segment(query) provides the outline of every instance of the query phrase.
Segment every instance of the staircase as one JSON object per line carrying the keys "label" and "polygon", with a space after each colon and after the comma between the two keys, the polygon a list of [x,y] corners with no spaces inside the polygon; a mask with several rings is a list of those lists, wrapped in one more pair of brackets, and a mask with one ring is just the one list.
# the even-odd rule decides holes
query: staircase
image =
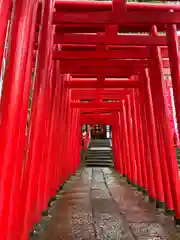
{"label": "staircase", "polygon": [[108,139],[95,139],[97,140],[92,140],[89,148],[87,152],[87,157],[85,163],[86,167],[108,167],[112,168],[114,165],[113,166],[113,161],[112,150],[110,146],[110,140]]}

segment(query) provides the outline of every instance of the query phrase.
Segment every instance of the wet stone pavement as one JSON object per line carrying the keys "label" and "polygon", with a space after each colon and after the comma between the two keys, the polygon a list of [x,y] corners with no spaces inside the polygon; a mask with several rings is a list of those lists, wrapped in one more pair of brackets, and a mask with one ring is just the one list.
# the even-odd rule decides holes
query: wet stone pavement
{"label": "wet stone pavement", "polygon": [[103,168],[85,168],[69,179],[57,196],[58,199],[52,205],[49,211],[49,216],[43,219],[40,230],[32,239],[35,240],[96,240],[114,240],[118,239],[127,240],[158,240],[171,239],[173,240],[180,239],[180,234],[178,230],[175,226],[172,217],[163,215],[163,210],[156,210],[155,205],[149,202],[146,196],[144,196],[133,187],[127,184],[125,180],[118,175],[113,169]]}

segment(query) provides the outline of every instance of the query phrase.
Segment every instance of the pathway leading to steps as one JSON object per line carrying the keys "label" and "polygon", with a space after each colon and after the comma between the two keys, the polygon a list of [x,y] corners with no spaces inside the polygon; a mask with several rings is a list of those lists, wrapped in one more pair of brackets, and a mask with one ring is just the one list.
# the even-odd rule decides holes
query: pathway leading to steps
{"label": "pathway leading to steps", "polygon": [[43,231],[31,239],[36,240],[75,240],[73,239],[82,240],[117,240],[160,240],[169,239],[175,240],[180,239],[180,234],[175,227],[171,217],[164,215],[162,210],[156,210],[154,205],[147,200],[141,193],[136,191],[136,189],[126,183],[113,169],[103,168],[84,168],[81,172],[71,178],[65,185],[63,189],[58,195],[58,200],[52,205],[49,216],[44,220],[46,226]]}

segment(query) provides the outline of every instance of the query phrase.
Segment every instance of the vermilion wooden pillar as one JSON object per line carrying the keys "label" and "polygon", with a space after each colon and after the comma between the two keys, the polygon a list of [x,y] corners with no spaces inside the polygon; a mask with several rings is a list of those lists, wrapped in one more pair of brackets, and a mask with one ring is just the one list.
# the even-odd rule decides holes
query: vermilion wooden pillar
{"label": "vermilion wooden pillar", "polygon": [[[48,182],[52,182],[49,187],[49,194],[50,198],[53,198],[55,196],[56,192],[60,185],[61,171],[61,157],[59,149],[60,149],[60,145],[61,137],[60,130],[62,126],[61,127],[62,111],[63,91],[64,76],[63,78],[60,74],[59,67],[59,61],[58,63],[57,70],[58,70],[56,74],[57,88],[57,92],[55,96],[57,97],[57,100],[54,106],[55,118],[55,119],[51,121],[54,122],[55,120],[55,126],[52,126],[53,135],[54,135],[52,143],[52,155],[49,160],[51,162],[49,162],[51,170],[51,174],[48,177],[52,179],[47,180],[47,184],[48,186]],[[54,158],[54,163],[52,166],[51,159],[53,156]]]}
{"label": "vermilion wooden pillar", "polygon": [[180,135],[180,69],[179,48],[179,44],[176,25],[167,25],[167,30],[166,30],[168,46],[168,51],[169,59],[171,74],[173,89],[174,98],[176,111],[177,122],[178,126],[178,131]]}
{"label": "vermilion wooden pillar", "polygon": [[120,125],[120,134],[122,150],[122,158],[124,165],[123,170],[124,168],[123,172],[123,176],[126,177],[127,177],[128,172],[127,167],[127,144],[125,134],[125,129],[123,123],[123,109],[121,109],[121,110],[118,114]]}
{"label": "vermilion wooden pillar", "polygon": [[57,167],[55,178],[55,180],[57,184],[58,187],[61,188],[62,180],[62,158],[59,156],[62,156],[62,152],[61,154],[62,149],[62,145],[61,141],[62,135],[62,123],[64,116],[63,112],[64,108],[64,100],[65,96],[64,91],[64,78],[61,74],[59,77],[60,77],[59,79],[61,83],[61,86],[59,94],[61,96],[60,98],[60,102],[59,113],[57,118],[57,122],[56,137],[55,142],[54,151]]}
{"label": "vermilion wooden pillar", "polygon": [[[69,96],[68,98],[69,90],[63,87],[62,92],[63,96],[62,100],[61,113],[60,121],[61,121],[59,128],[60,126],[60,138],[59,145],[60,151],[59,156],[60,156],[59,160],[60,172],[59,186],[61,186],[64,182],[66,180],[65,165],[66,158],[67,140],[68,131],[67,124],[67,120],[68,102]],[[65,82],[67,80],[67,76],[65,74],[63,77]]]}
{"label": "vermilion wooden pillar", "polygon": [[113,123],[112,130],[112,146],[113,154],[114,164],[115,170],[117,168],[116,164],[117,160],[117,155],[116,140],[116,133],[115,135],[116,129],[116,125],[115,127]]}
{"label": "vermilion wooden pillar", "polygon": [[[71,175],[72,174],[73,164],[73,149],[72,151],[73,143],[73,137],[75,129],[74,130],[75,126],[75,109],[69,108],[69,116],[68,131],[69,133],[67,145],[68,145],[68,150],[66,159],[67,163],[67,167],[68,175]],[[70,96],[70,102],[71,100],[71,94]]]}
{"label": "vermilion wooden pillar", "polygon": [[121,160],[122,162],[121,153],[121,148],[119,138],[119,128],[120,126],[118,124],[118,118],[117,113],[114,113],[113,116],[114,121],[113,126],[113,148],[115,156],[114,161],[114,166],[117,171],[121,174],[122,169],[121,166]]}
{"label": "vermilion wooden pillar", "polygon": [[75,173],[73,164],[74,156],[74,150],[73,152],[74,145],[73,147],[74,141],[74,136],[76,125],[76,115],[75,111],[78,109],[71,109],[71,125],[70,132],[71,136],[70,134],[69,145],[69,153],[68,157],[70,157],[70,159],[68,163],[70,174],[71,174]]}
{"label": "vermilion wooden pillar", "polygon": [[[171,189],[169,179],[168,169],[166,161],[167,155],[168,154],[169,156],[169,153],[165,150],[166,146],[165,144],[166,140],[164,138],[170,137],[167,132],[163,134],[164,130],[164,124],[166,125],[169,120],[167,115],[165,119],[164,115],[165,117],[165,111],[167,113],[167,98],[165,94],[166,84],[164,81],[163,68],[161,58],[160,49],[157,47],[152,47],[151,50],[151,56],[152,60],[150,62],[150,67],[149,71],[150,75],[150,84],[152,95],[153,107],[155,116],[155,120],[157,135],[158,146],[159,152],[159,159],[160,169],[162,177],[162,180],[164,192],[165,203],[167,211],[172,213],[173,207],[173,205],[171,193]],[[156,36],[156,27],[154,26],[152,30],[152,34]]]}
{"label": "vermilion wooden pillar", "polygon": [[13,214],[12,215],[12,221],[13,222],[9,223],[7,234],[7,238],[14,238],[14,234],[13,234],[19,226],[18,225],[19,219],[18,221],[19,216],[18,215],[20,206],[21,206],[20,200],[20,196],[21,184],[23,177],[23,170],[25,163],[24,161],[22,165],[22,161],[24,158],[24,149],[27,149],[26,148],[28,132],[27,120],[29,123],[29,117],[27,113],[28,112],[29,104],[29,99],[30,89],[32,86],[32,76],[33,56],[33,52],[35,40],[35,27],[37,16],[37,2],[32,15],[32,17],[31,30],[29,39],[32,41],[29,45],[29,47],[27,63],[25,74],[25,79],[26,79],[24,87],[22,102],[21,107],[20,122],[20,129],[18,137],[18,147],[16,152],[17,156],[18,162],[16,165],[16,171],[15,176],[13,180],[13,188],[16,193],[13,198],[13,203],[17,202],[16,206],[18,207],[14,208],[11,208],[11,212],[9,215]]}
{"label": "vermilion wooden pillar", "polygon": [[45,121],[44,125],[43,140],[42,152],[39,158],[39,161],[41,161],[41,164],[39,169],[39,173],[36,180],[37,182],[38,187],[37,188],[37,192],[35,196],[34,194],[34,199],[36,199],[36,203],[34,203],[34,208],[35,216],[34,218],[36,222],[39,222],[41,218],[41,214],[44,209],[42,211],[42,208],[44,208],[43,203],[43,197],[45,189],[45,184],[44,186],[45,181],[45,177],[48,157],[47,159],[47,157],[49,146],[50,136],[49,132],[50,130],[51,110],[52,106],[51,105],[52,100],[52,96],[51,92],[55,90],[53,89],[52,88],[52,83],[51,85],[52,79],[52,71],[50,71],[50,75],[47,80],[46,92],[44,94],[46,95],[46,99],[44,103],[45,107],[44,108],[44,112],[43,116]]}
{"label": "vermilion wooden pillar", "polygon": [[68,90],[67,95],[67,101],[66,112],[67,112],[66,116],[65,127],[66,125],[65,130],[66,128],[65,133],[65,139],[66,143],[65,147],[64,164],[64,181],[65,181],[69,178],[70,174],[69,169],[70,169],[69,164],[70,166],[69,159],[70,153],[69,142],[71,138],[71,129],[72,125],[70,124],[72,124],[71,119],[71,114],[72,114],[70,106],[71,99],[70,90]]}
{"label": "vermilion wooden pillar", "polygon": [[137,175],[137,184],[139,189],[139,187],[141,188],[143,187],[142,180],[142,174],[143,170],[141,165],[140,152],[140,143],[138,133],[138,128],[140,127],[137,123],[136,108],[137,108],[135,100],[135,95],[134,91],[136,90],[132,90],[132,93],[130,95],[130,102],[132,118],[132,129],[134,140],[134,156],[136,160],[136,164],[137,168],[136,167]]}
{"label": "vermilion wooden pillar", "polygon": [[143,136],[144,148],[144,158],[146,165],[147,182],[148,190],[148,194],[150,198],[150,200],[156,199],[156,193],[154,183],[154,177],[151,157],[150,144],[150,136],[149,131],[151,131],[150,126],[148,126],[147,119],[149,117],[147,109],[145,107],[145,99],[146,95],[144,92],[143,86],[140,90],[140,97],[141,119]]}
{"label": "vermilion wooden pillar", "polygon": [[72,153],[71,166],[71,170],[72,174],[75,174],[76,172],[76,158],[75,143],[76,145],[75,140],[76,137],[75,134],[77,134],[77,113],[78,109],[74,109],[74,125],[72,125],[72,132],[73,134],[71,143],[70,147],[71,145],[71,150],[70,150]]}
{"label": "vermilion wooden pillar", "polygon": [[[61,133],[62,123],[62,114],[63,90],[63,85],[64,77],[63,79],[62,76],[57,79],[59,79],[58,84],[58,90],[57,97],[59,100],[54,108],[55,108],[56,114],[56,127],[54,130],[54,140],[52,143],[52,149],[55,160],[54,166],[51,165],[51,169],[52,175],[51,173],[52,179],[52,181],[55,182],[56,189],[59,189],[61,184],[61,167],[62,158],[60,153],[61,145],[61,141],[62,135],[59,133]],[[54,192],[55,191],[50,188],[49,189],[50,193],[50,197],[53,197]]]}
{"label": "vermilion wooden pillar", "polygon": [[[156,126],[157,130],[158,136],[157,136],[159,148],[160,160],[162,166],[163,164],[163,167],[161,167],[162,176],[163,184],[164,194],[165,200],[165,204],[166,212],[169,214],[173,214],[173,209],[174,209],[173,205],[172,196],[171,188],[169,179],[169,175],[166,162],[162,161],[165,160],[166,160],[166,154],[164,142],[162,131],[162,126],[161,128],[160,123],[159,121],[157,128]],[[167,184],[164,184],[165,183]]]}
{"label": "vermilion wooden pillar", "polygon": [[80,110],[78,113],[78,124],[77,128],[76,141],[76,156],[77,156],[76,160],[77,168],[79,168],[81,163],[81,157],[80,152],[81,154],[80,145],[80,141],[81,139],[79,134],[80,130]]}
{"label": "vermilion wooden pillar", "polygon": [[142,191],[145,193],[147,193],[148,189],[148,179],[147,181],[148,171],[149,171],[148,168],[147,164],[146,159],[148,156],[148,152],[149,152],[147,148],[149,146],[145,145],[147,142],[147,134],[145,137],[145,142],[144,139],[143,130],[145,126],[145,123],[141,122],[146,119],[142,117],[141,114],[145,114],[142,111],[141,107],[140,109],[140,98],[139,89],[135,89],[134,91],[135,95],[134,97],[135,99],[134,106],[136,109],[137,126],[139,142],[140,158],[140,162],[142,173]]}
{"label": "vermilion wooden pillar", "polygon": [[[37,183],[38,187],[37,192],[37,194],[33,197],[37,199],[36,202],[34,209],[35,214],[34,218],[36,222],[41,220],[41,214],[48,214],[44,210],[44,199],[43,199],[45,188],[45,184],[44,186],[46,175],[46,170],[48,158],[47,157],[48,152],[49,148],[50,134],[50,127],[52,115],[52,107],[54,98],[55,88],[56,84],[53,78],[54,74],[52,60],[52,50],[49,55],[48,62],[47,75],[46,88],[44,94],[46,96],[44,104],[44,117],[43,115],[44,121],[43,144],[42,148],[42,152],[39,159],[43,164],[40,165],[39,176],[38,174]],[[49,47],[51,49],[53,49],[53,34],[51,34],[51,37]],[[49,171],[51,169],[48,169],[48,173]]]}
{"label": "vermilion wooden pillar", "polygon": [[77,161],[76,157],[75,144],[76,144],[75,142],[75,138],[76,138],[75,134],[77,134],[77,126],[78,110],[80,109],[73,109],[74,111],[73,115],[73,119],[74,125],[72,123],[72,134],[73,132],[72,139],[70,144],[71,150],[70,148],[70,152],[72,152],[71,165],[71,173],[74,174],[76,173],[76,161]]}
{"label": "vermilion wooden pillar", "polygon": [[31,129],[29,143],[29,147],[27,155],[26,164],[22,186],[21,211],[20,215],[21,223],[21,235],[18,239],[28,239],[29,232],[37,220],[37,216],[36,207],[33,202],[37,200],[37,180],[41,168],[42,160],[42,154],[44,143],[44,131],[46,127],[46,122],[47,118],[46,111],[44,104],[46,103],[46,99],[48,99],[48,92],[49,70],[49,60],[52,49],[51,41],[52,37],[53,0],[45,0],[43,14],[39,48],[38,53],[38,65],[36,75],[35,87],[34,91],[32,111],[31,125]]}
{"label": "vermilion wooden pillar", "polygon": [[[55,177],[56,175],[56,169],[58,165],[56,161],[56,155],[58,151],[57,152],[56,145],[56,139],[58,136],[57,129],[59,124],[58,119],[59,114],[60,110],[60,101],[62,96],[61,95],[61,81],[59,81],[59,73],[60,75],[59,66],[59,62],[57,61],[55,62],[54,63],[53,76],[52,80],[55,84],[55,91],[53,91],[54,95],[52,105],[50,109],[50,112],[52,112],[52,115],[49,127],[49,137],[48,135],[49,140],[48,145],[50,145],[45,147],[48,149],[47,154],[45,157],[47,158],[47,162],[46,166],[44,170],[45,172],[44,183],[44,192],[42,196],[43,206],[43,210],[47,209],[48,200],[55,194],[55,190],[58,186],[57,187],[57,182],[55,183],[54,175]],[[50,190],[53,189],[53,191]]]}
{"label": "vermilion wooden pillar", "polygon": [[[56,128],[56,124],[55,126],[56,120],[52,121],[53,115],[53,108],[54,102],[58,99],[55,99],[56,85],[57,87],[56,83],[59,79],[59,66],[56,66],[56,76],[54,76],[54,65],[52,59],[52,51],[54,43],[54,37],[53,39],[54,33],[54,28],[52,28],[51,36],[50,38],[49,49],[51,49],[49,53],[48,61],[47,76],[46,90],[45,91],[46,96],[44,106],[44,114],[45,124],[43,136],[44,141],[43,145],[42,154],[42,158],[41,162],[44,164],[41,164],[40,169],[38,181],[37,204],[35,211],[36,214],[34,219],[35,222],[40,221],[41,217],[41,215],[46,215],[47,213],[47,206],[48,200],[52,196],[49,191],[46,202],[46,205],[44,205],[45,182],[47,174],[50,176],[50,181],[48,182],[48,186],[52,191],[55,196],[56,192],[56,188],[55,184],[53,180],[54,174],[54,168],[56,168],[56,164],[54,162],[55,160],[50,149],[50,141],[53,141],[53,137],[51,134],[51,124],[53,125],[52,128]],[[51,164],[53,167],[53,171],[52,168],[47,168],[48,162],[48,155],[51,159]]]}
{"label": "vermilion wooden pillar", "polygon": [[117,133],[117,143],[118,157],[117,161],[119,162],[117,162],[118,166],[118,170],[121,175],[123,173],[122,160],[122,147],[120,139],[120,127],[118,119],[118,112],[116,113],[116,117]]}
{"label": "vermilion wooden pillar", "polygon": [[[59,101],[60,93],[58,97],[57,95],[59,92],[59,88],[58,90],[59,84],[58,85],[59,77],[59,67],[57,62],[53,63],[54,67],[50,72],[51,74],[48,80],[49,85],[48,89],[48,93],[45,105],[46,105],[47,118],[45,127],[44,132],[44,141],[45,143],[43,147],[42,157],[43,159],[43,164],[41,164],[41,170],[39,174],[38,192],[37,203],[37,213],[39,213],[43,212],[43,214],[47,213],[45,211],[47,208],[48,201],[50,197],[50,193],[49,189],[51,188],[55,188],[54,184],[56,184],[52,180],[54,174],[51,167],[55,165],[55,158],[54,156],[52,144],[54,143],[54,129],[56,129],[56,114],[57,110],[54,108],[59,105],[57,105],[57,101]],[[41,215],[39,214],[38,215],[37,217]]]}
{"label": "vermilion wooden pillar", "polygon": [[125,104],[126,110],[126,118],[127,124],[128,140],[128,145],[129,151],[130,163],[131,179],[131,180],[133,184],[137,184],[137,181],[136,160],[134,153],[134,147],[133,134],[134,134],[132,130],[132,126],[131,109],[130,100],[129,96],[126,96]]}
{"label": "vermilion wooden pillar", "polygon": [[[75,173],[77,169],[78,168],[79,168],[80,161],[79,150],[79,134],[80,118],[80,110],[78,109],[76,109],[76,126],[74,136],[74,152],[73,167],[73,173]],[[90,132],[89,131],[90,130],[88,126],[88,134],[88,136]]]}
{"label": "vermilion wooden pillar", "polygon": [[66,113],[67,97],[67,92],[63,87],[63,95],[62,104],[61,109],[62,107],[61,114],[61,120],[59,128],[60,128],[60,133],[59,133],[61,137],[60,136],[59,143],[59,147],[60,149],[59,154],[61,157],[61,159],[59,159],[61,168],[60,166],[59,171],[61,172],[59,173],[60,177],[59,185],[62,185],[64,181],[64,167],[65,151],[66,144],[65,131],[66,127],[65,125],[66,117]]}
{"label": "vermilion wooden pillar", "polygon": [[120,171],[121,170],[120,174],[123,176],[125,176],[125,160],[126,162],[124,155],[125,155],[124,146],[123,132],[121,124],[120,114],[122,113],[118,112],[117,111],[117,115],[118,131],[118,135],[120,150],[120,169],[121,167]]}
{"label": "vermilion wooden pillar", "polygon": [[81,137],[80,132],[81,134],[80,119],[80,110],[78,113],[78,121],[77,136],[77,166],[80,167],[81,161]]}
{"label": "vermilion wooden pillar", "polygon": [[[65,172],[64,167],[66,145],[67,129],[66,124],[65,126],[67,119],[66,120],[67,111],[67,107],[68,91],[70,91],[63,86],[62,91],[62,97],[60,113],[59,133],[60,138],[59,139],[58,145],[59,151],[59,156],[61,156],[59,159],[59,185],[60,187],[63,183],[65,178],[64,176]],[[60,76],[63,77],[64,82],[66,80],[66,76]]]}
{"label": "vermilion wooden pillar", "polygon": [[66,125],[65,130],[66,128],[65,137],[65,147],[64,164],[64,181],[69,178],[68,167],[66,166],[70,165],[69,160],[69,154],[70,156],[69,148],[69,142],[71,135],[70,136],[71,132],[70,134],[71,126],[71,119],[70,98],[70,92],[68,89],[68,95],[67,93],[68,98],[67,99],[66,116],[65,127]]}
{"label": "vermilion wooden pillar", "polygon": [[68,94],[69,90],[64,88],[63,90],[64,98],[62,104],[63,104],[62,109],[62,122],[61,129],[62,133],[60,142],[61,150],[61,154],[62,158],[61,159],[61,182],[64,183],[65,179],[65,163],[64,163],[66,155],[65,156],[66,150],[67,133],[67,126],[66,124],[67,120],[67,116],[68,100]]}
{"label": "vermilion wooden pillar", "polygon": [[[63,133],[61,140],[63,144],[62,153],[63,166],[62,171],[62,182],[66,181],[68,179],[70,175],[69,169],[69,164],[70,164],[68,160],[70,155],[69,150],[69,141],[71,137],[71,126],[70,128],[71,122],[71,112],[70,103],[71,99],[70,90],[65,88],[65,99],[66,99],[64,103],[65,103],[64,108],[65,114],[64,123],[62,127]],[[67,75],[66,78],[67,82],[69,79],[69,78]]]}
{"label": "vermilion wooden pillar", "polygon": [[152,96],[151,92],[149,79],[148,76],[147,71],[144,72],[143,81],[143,86],[144,88],[142,92],[146,95],[143,96],[146,110],[148,127],[149,129],[149,137],[150,147],[151,159],[151,163],[153,167],[152,169],[153,171],[154,184],[156,196],[157,205],[158,204],[160,205],[164,203],[164,195],[162,183],[162,178],[160,164],[159,159],[159,155],[157,138],[157,134],[155,125],[154,108],[153,110]]}
{"label": "vermilion wooden pillar", "polygon": [[128,133],[127,118],[126,110],[124,100],[122,102],[122,126],[124,126],[124,138],[126,153],[126,161],[127,165],[126,163],[127,169],[127,179],[130,184],[132,180],[131,164],[130,154],[129,145]]}
{"label": "vermilion wooden pillar", "polygon": [[[24,145],[20,146],[23,141],[21,141],[24,137],[26,129],[26,124],[28,108],[27,101],[29,94],[28,90],[31,79],[28,72],[29,68],[32,63],[32,59],[31,59],[34,41],[32,30],[34,33],[35,25],[36,10],[37,8],[36,1],[31,2],[24,0],[23,5],[21,1],[16,1],[16,6],[12,20],[11,35],[8,54],[8,59],[6,71],[4,79],[1,106],[1,118],[0,133],[1,137],[0,142],[0,160],[1,166],[0,170],[1,176],[0,186],[1,202],[1,206],[0,210],[1,218],[0,227],[2,239],[14,239],[14,236],[18,234],[19,230],[19,226],[16,222],[17,218],[13,218],[15,213],[13,208],[17,208],[19,204],[20,186],[22,177]],[[14,229],[12,224],[15,224],[16,228]],[[5,15],[7,14],[6,9],[5,7]],[[1,43],[3,48],[3,40]],[[0,56],[2,58],[1,53]]]}
{"label": "vermilion wooden pillar", "polygon": [[[79,123],[77,133],[78,133],[77,136],[77,156],[78,166],[80,166],[81,162],[81,134],[80,119],[80,113],[79,111],[78,121]],[[78,160],[79,158],[79,162]]]}

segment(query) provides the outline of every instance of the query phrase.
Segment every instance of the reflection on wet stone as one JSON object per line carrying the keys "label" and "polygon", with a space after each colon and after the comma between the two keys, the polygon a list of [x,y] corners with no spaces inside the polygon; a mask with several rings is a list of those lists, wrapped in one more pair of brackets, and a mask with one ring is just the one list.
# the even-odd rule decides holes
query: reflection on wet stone
{"label": "reflection on wet stone", "polygon": [[175,240],[180,239],[180,235],[175,227],[171,217],[165,216],[163,212],[156,209],[154,204],[150,203],[143,197],[141,193],[131,186],[127,184],[125,180],[118,175],[114,170],[106,168],[84,168],[81,173],[74,176],[66,183],[63,189],[57,196],[58,200],[54,203],[49,212],[48,218],[44,219],[47,223],[45,229],[31,239],[34,240],[75,240],[73,239],[82,240],[132,240],[160,240],[169,239]]}

